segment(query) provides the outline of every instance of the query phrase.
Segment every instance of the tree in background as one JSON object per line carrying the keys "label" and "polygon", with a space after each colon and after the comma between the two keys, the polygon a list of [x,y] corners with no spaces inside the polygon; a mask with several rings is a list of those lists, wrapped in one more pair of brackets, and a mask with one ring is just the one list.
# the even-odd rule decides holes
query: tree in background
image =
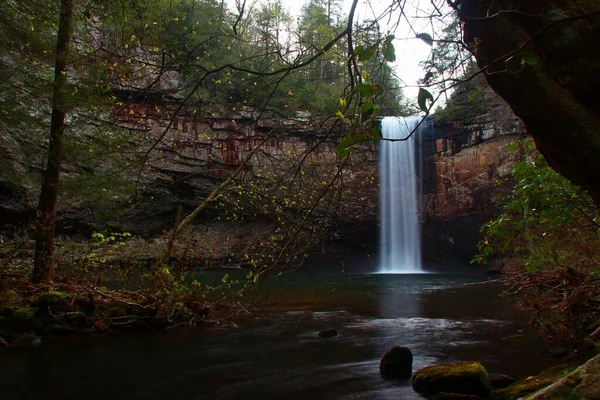
{"label": "tree in background", "polygon": [[[425,72],[425,77],[421,83],[427,86],[433,85],[437,87],[439,93],[443,94],[447,103],[449,96],[449,85],[460,82],[462,78],[468,78],[467,69],[471,63],[471,57],[462,41],[462,34],[460,22],[457,16],[452,12],[446,19],[450,18],[451,22],[447,24],[442,28],[440,38],[435,41],[429,59],[421,62],[420,65]],[[472,70],[471,73],[476,72]]]}
{"label": "tree in background", "polygon": [[[136,196],[121,198],[110,179],[96,179],[114,165],[133,175],[137,197],[143,196],[149,154],[160,149],[182,155],[173,134],[185,129],[178,119],[196,113],[201,117],[226,115],[237,110],[248,111],[254,125],[268,110],[271,116],[292,115],[298,110],[307,110],[326,121],[309,147],[281,160],[265,157],[262,147],[282,131],[273,128],[241,151],[242,157],[223,161],[223,174],[216,180],[209,168],[192,172],[212,178],[211,185],[196,207],[181,214],[168,238],[165,255],[149,270],[147,300],[154,305],[168,302],[173,311],[185,307],[185,315],[197,316],[185,304],[184,269],[173,275],[170,255],[185,228],[199,215],[207,210],[233,220],[243,196],[257,195],[247,207],[256,210],[256,218],[271,219],[274,231],[259,238],[266,245],[249,250],[247,260],[235,260],[238,265],[250,264],[257,284],[274,269],[301,265],[307,248],[328,240],[332,230],[337,232],[339,219],[350,219],[351,211],[363,207],[363,200],[348,208],[355,172],[347,173],[346,166],[351,164],[350,147],[356,143],[380,138],[371,132],[380,102],[396,112],[400,95],[390,68],[380,63],[394,60],[392,37],[383,35],[372,24],[365,28],[354,23],[352,13],[348,24],[341,24],[332,2],[307,4],[302,26],[294,28],[279,3],[272,3],[253,11],[239,9],[237,16],[218,2],[145,0],[131,3],[64,3],[59,25],[40,13],[41,28],[28,31],[8,17],[3,23],[15,61],[3,66],[12,87],[15,97],[21,96],[18,82],[38,73],[40,82],[50,82],[49,75],[54,75],[54,101],[47,99],[49,85],[34,94],[28,103],[16,102],[10,106],[22,109],[23,120],[30,120],[35,108],[47,113],[34,120],[41,128],[51,124],[47,166],[42,185],[37,222],[37,250],[32,280],[41,283],[51,282],[56,259],[54,250],[57,209],[68,200],[63,191],[73,190],[86,208],[89,192],[82,190],[80,177],[93,178],[99,192],[106,192],[113,210],[135,208]],[[96,251],[100,246],[115,246],[116,235],[95,233],[90,249],[74,263],[85,269],[105,263]],[[339,148],[340,160],[333,154],[325,164],[317,153],[344,132],[348,123],[351,139]],[[227,138],[217,138],[208,144],[219,151],[237,152],[235,132]],[[275,166],[277,174],[268,178],[257,166],[262,162]],[[58,51],[54,53],[49,46],[48,32],[57,32]],[[9,17],[22,5],[32,3],[3,3]],[[33,39],[41,44],[25,58],[28,64],[19,64]],[[7,112],[2,116],[8,126],[15,127]],[[358,56],[348,52],[355,40]],[[214,211],[220,201],[226,210]],[[260,205],[265,198],[271,201],[266,207]],[[358,32],[370,32],[359,38]],[[315,154],[316,162],[307,162]],[[207,145],[199,141],[191,145]]]}
{"label": "tree in background", "polygon": [[34,283],[48,282],[54,277],[55,224],[58,195],[58,187],[61,168],[63,139],[65,127],[65,121],[68,110],[68,101],[66,93],[67,85],[67,66],[70,56],[69,49],[71,42],[71,37],[73,21],[73,0],[62,0],[60,4],[60,15],[56,39],[56,46],[52,104],[51,113],[49,143],[46,169],[43,175],[42,186],[38,208],[38,220],[36,224],[36,249],[32,277]]}

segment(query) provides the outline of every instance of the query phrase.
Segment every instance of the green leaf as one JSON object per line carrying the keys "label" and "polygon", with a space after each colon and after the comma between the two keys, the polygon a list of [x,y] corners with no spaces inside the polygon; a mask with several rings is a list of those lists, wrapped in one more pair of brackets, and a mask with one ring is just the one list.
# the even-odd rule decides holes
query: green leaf
{"label": "green leaf", "polygon": [[532,65],[530,66],[537,65],[537,60],[535,57],[531,56],[524,56],[521,60],[521,64],[522,66],[527,65]]}
{"label": "green leaf", "polygon": [[383,88],[379,85],[375,84],[362,84],[357,87],[357,91],[364,97],[369,98],[367,97],[372,97],[379,93],[382,89]]}
{"label": "green leaf", "polygon": [[425,84],[428,84],[431,78],[433,78],[434,74],[432,71],[428,71],[425,76],[423,80],[424,85]]}
{"label": "green leaf", "polygon": [[426,43],[431,46],[433,45],[433,40],[432,36],[427,33],[420,33],[416,35],[416,38],[418,38],[422,40]]}
{"label": "green leaf", "polygon": [[371,102],[364,102],[360,107],[361,116],[363,120],[366,120],[371,117],[374,113],[376,109],[375,105]]}
{"label": "green leaf", "polygon": [[[425,89],[424,88],[420,88],[418,94],[418,104],[420,109],[425,112],[428,112],[431,105],[432,102],[433,104],[434,99],[431,93]],[[428,99],[430,103],[428,107]]]}
{"label": "green leaf", "polygon": [[379,139],[383,138],[380,125],[379,124],[375,124],[373,127],[373,136],[378,139]]}
{"label": "green leaf", "polygon": [[392,42],[394,40],[395,36],[393,35],[389,35],[386,39],[382,51],[382,53],[386,61],[390,62],[394,62],[396,59],[395,48]]}
{"label": "green leaf", "polygon": [[352,147],[356,144],[371,140],[373,139],[371,137],[363,134],[355,135],[348,136],[344,139],[337,145],[335,149],[340,159],[345,159],[350,153]]}
{"label": "green leaf", "polygon": [[376,52],[379,45],[379,42],[365,49],[362,45],[357,46],[354,50],[355,55],[357,56],[359,61],[367,61],[371,59],[373,57]]}

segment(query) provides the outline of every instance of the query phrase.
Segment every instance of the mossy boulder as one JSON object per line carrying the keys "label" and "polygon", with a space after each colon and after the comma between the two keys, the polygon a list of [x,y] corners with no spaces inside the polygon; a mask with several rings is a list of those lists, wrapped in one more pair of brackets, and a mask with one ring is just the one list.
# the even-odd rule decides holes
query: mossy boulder
{"label": "mossy boulder", "polygon": [[57,291],[52,291],[43,293],[38,296],[34,303],[38,307],[40,314],[44,315],[46,314],[51,315],[51,313],[59,313],[63,312],[70,311],[72,304],[71,305],[72,297],[68,293]]}
{"label": "mossy boulder", "polygon": [[548,386],[568,374],[573,369],[573,365],[567,364],[562,364],[554,366],[543,371],[535,376],[531,376],[525,379],[513,383],[507,387],[496,390],[493,392],[490,398],[492,400],[513,400],[522,398],[528,395]]}
{"label": "mossy boulder", "polygon": [[546,387],[528,395],[525,399],[530,400],[560,399],[563,400],[595,400],[600,399],[600,356],[599,354],[571,372],[557,379],[550,385]]}
{"label": "mossy boulder", "polygon": [[427,396],[433,396],[442,393],[472,395],[486,397],[491,393],[492,389],[488,374],[484,367],[479,362],[460,362],[458,363],[448,364],[423,368],[414,373],[411,380],[412,386],[415,391]]}
{"label": "mossy boulder", "polygon": [[10,331],[14,330],[21,331],[28,331],[36,328],[37,322],[36,318],[37,308],[29,305],[22,306],[12,306],[2,310],[0,310],[0,331]]}
{"label": "mossy boulder", "polygon": [[58,291],[52,291],[43,293],[38,296],[36,301],[39,306],[59,304],[62,304],[67,301],[71,300],[71,295],[67,293]]}
{"label": "mossy boulder", "polygon": [[554,379],[552,378],[533,378],[531,379],[517,382],[505,388],[494,391],[491,397],[491,400],[515,400],[534,392],[553,383]]}
{"label": "mossy boulder", "polygon": [[380,375],[386,379],[407,379],[411,377],[412,373],[413,356],[411,351],[409,348],[400,346],[394,346],[387,352],[383,356],[380,363]]}

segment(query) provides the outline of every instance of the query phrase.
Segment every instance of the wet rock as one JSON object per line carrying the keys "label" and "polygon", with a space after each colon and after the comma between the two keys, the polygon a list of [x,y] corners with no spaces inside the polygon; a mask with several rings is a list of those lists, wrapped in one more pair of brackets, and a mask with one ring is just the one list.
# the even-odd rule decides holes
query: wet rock
{"label": "wet rock", "polygon": [[487,372],[483,366],[477,362],[460,362],[458,363],[448,364],[423,368],[415,372],[412,377],[411,382],[414,390],[427,396],[433,396],[441,393],[464,394],[486,397],[491,393],[492,389]]}
{"label": "wet rock", "polygon": [[338,335],[338,333],[336,329],[329,329],[319,332],[319,337],[324,338],[330,338]]}
{"label": "wet rock", "polygon": [[537,391],[526,398],[529,400],[562,399],[584,400],[600,400],[600,354],[599,354],[563,377],[555,380],[551,385]]}
{"label": "wet rock", "polygon": [[97,332],[105,332],[109,327],[109,325],[103,320],[96,320],[93,325],[93,329]]}
{"label": "wet rock", "polygon": [[6,347],[8,346],[8,342],[2,337],[0,337],[0,348]]}
{"label": "wet rock", "polygon": [[542,379],[534,378],[517,382],[503,389],[494,390],[490,398],[493,400],[510,400],[519,399],[540,389],[549,385],[553,382],[552,378],[546,378]]}
{"label": "wet rock", "polygon": [[413,354],[409,348],[400,346],[393,346],[382,358],[380,364],[380,375],[386,379],[407,379],[411,377],[412,373]]}
{"label": "wet rock", "polygon": [[575,394],[581,395],[584,399],[595,400],[600,400],[600,372],[593,374],[587,374],[583,375],[582,379],[578,386],[574,390]]}
{"label": "wet rock", "polygon": [[503,389],[516,382],[516,379],[513,378],[507,375],[497,373],[493,373],[488,375],[491,384],[494,389]]}
{"label": "wet rock", "polygon": [[523,398],[529,398],[528,396],[537,391],[550,385],[563,377],[571,371],[574,366],[570,364],[560,364],[547,369],[534,376],[530,376],[514,383],[503,389],[494,390],[489,400],[511,400]]}

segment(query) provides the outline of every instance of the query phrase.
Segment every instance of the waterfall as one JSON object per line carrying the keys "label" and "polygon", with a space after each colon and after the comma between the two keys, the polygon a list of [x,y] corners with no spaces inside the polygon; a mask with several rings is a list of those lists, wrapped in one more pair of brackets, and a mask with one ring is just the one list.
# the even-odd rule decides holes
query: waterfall
{"label": "waterfall", "polygon": [[[421,262],[420,232],[418,212],[418,198],[415,159],[415,135],[407,140],[394,142],[382,140],[380,146],[379,172],[380,188],[379,213],[380,231],[380,250],[379,273],[422,273]],[[382,134],[385,139],[404,139],[416,128],[420,118],[416,117],[403,118],[399,117],[386,117],[381,122]]]}

